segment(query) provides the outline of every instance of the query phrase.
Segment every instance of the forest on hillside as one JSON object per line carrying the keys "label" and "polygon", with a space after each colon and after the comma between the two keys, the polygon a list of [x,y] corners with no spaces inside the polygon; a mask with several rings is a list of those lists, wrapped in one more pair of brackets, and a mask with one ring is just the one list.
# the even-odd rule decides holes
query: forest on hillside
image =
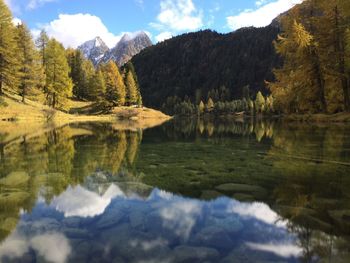
{"label": "forest on hillside", "polygon": [[350,110],[350,0],[306,0],[274,20],[269,26],[262,28],[244,28],[225,35],[207,30],[178,36],[143,51],[132,59],[138,76],[142,94],[147,105],[159,108],[171,114],[191,115],[200,112],[229,113],[243,111],[250,112],[289,113],[336,113]]}
{"label": "forest on hillside", "polygon": [[210,91],[224,87],[229,90],[231,99],[242,98],[244,87],[249,86],[251,93],[255,95],[260,90],[266,95],[265,80],[274,80],[272,69],[280,64],[280,60],[276,53],[272,42],[276,39],[279,32],[278,26],[272,25],[264,28],[244,28],[229,34],[221,34],[208,30],[181,35],[146,49],[132,59],[139,81],[142,94],[146,105],[158,108],[170,97],[176,96],[182,100],[188,97],[197,106],[201,100],[207,101],[207,96]]}
{"label": "forest on hillside", "polygon": [[[28,27],[22,22],[15,25],[13,21],[13,16],[4,1],[0,0],[0,96],[6,92],[21,95],[23,104],[29,95],[38,101],[40,97],[44,97],[43,102],[55,109],[65,110],[67,99],[89,100],[95,103],[96,108],[107,110],[115,106],[134,105],[142,105],[142,98],[139,90],[137,78],[133,65],[128,62],[121,70],[112,60],[95,68],[91,61],[87,60],[79,50],[69,48],[65,49],[62,44],[55,39],[48,36],[45,31],[41,32],[39,37],[34,40]],[[4,102],[0,101],[1,106],[6,106]]]}

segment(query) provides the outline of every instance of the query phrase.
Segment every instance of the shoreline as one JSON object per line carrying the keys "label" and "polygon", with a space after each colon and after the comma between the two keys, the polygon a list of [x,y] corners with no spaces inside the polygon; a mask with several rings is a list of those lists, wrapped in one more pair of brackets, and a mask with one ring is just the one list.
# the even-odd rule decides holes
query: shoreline
{"label": "shoreline", "polygon": [[140,108],[126,107],[117,107],[113,109],[111,113],[99,115],[71,114],[56,110],[40,103],[28,100],[24,103],[20,102],[17,97],[1,96],[1,98],[7,105],[0,105],[0,144],[5,144],[26,136],[36,136],[51,130],[75,123],[86,123],[99,122],[110,123],[115,127],[122,130],[135,130],[151,128],[163,124],[173,118],[159,111],[144,107]]}

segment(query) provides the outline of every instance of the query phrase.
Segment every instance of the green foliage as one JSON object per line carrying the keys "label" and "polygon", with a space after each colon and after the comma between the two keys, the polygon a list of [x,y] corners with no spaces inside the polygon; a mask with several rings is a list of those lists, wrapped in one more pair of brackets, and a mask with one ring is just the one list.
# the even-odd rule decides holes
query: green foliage
{"label": "green foliage", "polygon": [[[158,108],[170,97],[183,98],[187,95],[197,106],[201,100],[207,100],[206,94],[210,91],[225,86],[230,94],[224,101],[241,98],[243,87],[249,85],[253,95],[260,89],[265,95],[265,80],[273,81],[272,69],[281,63],[274,50],[272,41],[276,39],[280,28],[273,26],[262,28],[247,28],[238,30],[232,33],[223,35],[209,30],[186,34],[168,40],[146,49],[132,59],[138,78],[143,98],[147,105]],[[215,102],[220,100],[220,93],[218,97],[210,95]]]}

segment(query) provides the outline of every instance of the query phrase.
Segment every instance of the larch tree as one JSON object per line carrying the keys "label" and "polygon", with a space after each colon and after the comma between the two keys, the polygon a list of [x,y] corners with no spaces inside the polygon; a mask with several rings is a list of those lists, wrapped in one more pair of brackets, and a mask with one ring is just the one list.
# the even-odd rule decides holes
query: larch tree
{"label": "larch tree", "polygon": [[46,67],[46,83],[49,95],[50,95],[50,103],[53,108],[55,108],[58,106],[64,106],[64,99],[72,95],[72,89],[73,85],[72,81],[69,76],[70,71],[66,56],[64,47],[59,42],[54,39],[50,39],[47,46],[46,55]]}
{"label": "larch tree", "polygon": [[126,101],[128,105],[133,105],[137,103],[138,99],[138,90],[136,82],[133,75],[131,71],[129,71],[125,79],[126,91]]}
{"label": "larch tree", "polygon": [[106,99],[115,106],[121,106],[125,105],[126,97],[126,88],[124,83],[123,78],[117,66],[114,61],[109,61],[106,65],[102,65],[101,69],[105,80],[106,86]]}
{"label": "larch tree", "polygon": [[39,56],[32,38],[31,34],[29,30],[25,24],[22,23],[17,25],[15,38],[17,43],[18,52],[17,52],[19,68],[19,84],[18,88],[22,97],[22,102],[25,102],[25,98],[29,91],[34,88],[39,86],[44,81],[43,76],[43,70]]}
{"label": "larch tree", "polygon": [[103,100],[106,91],[106,87],[103,75],[101,71],[102,70],[97,70],[95,74],[90,78],[90,80],[88,88],[88,97],[93,100],[95,101],[99,101]]}
{"label": "larch tree", "polygon": [[257,113],[261,113],[265,112],[266,105],[266,101],[264,97],[260,91],[257,94],[255,102],[255,108]]}
{"label": "larch tree", "polygon": [[15,28],[12,22],[13,17],[9,9],[3,0],[0,0],[0,94],[2,94],[4,86],[10,89],[15,89],[18,84],[18,69],[17,48],[15,38]]}

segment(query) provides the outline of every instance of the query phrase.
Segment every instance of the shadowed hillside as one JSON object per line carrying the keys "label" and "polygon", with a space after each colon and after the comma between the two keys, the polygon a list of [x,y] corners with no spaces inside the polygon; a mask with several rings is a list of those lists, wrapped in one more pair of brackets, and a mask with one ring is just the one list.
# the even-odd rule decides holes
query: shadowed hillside
{"label": "shadowed hillside", "polygon": [[160,107],[167,97],[176,96],[183,98],[187,95],[194,101],[207,98],[208,91],[224,86],[230,90],[232,98],[241,98],[244,85],[249,85],[252,94],[259,90],[266,91],[264,81],[273,79],[272,69],[279,64],[279,59],[274,50],[273,43],[280,29],[274,25],[262,28],[246,28],[227,34],[220,34],[209,30],[186,34],[168,40],[146,49],[132,59],[137,74],[145,104],[155,107]]}

